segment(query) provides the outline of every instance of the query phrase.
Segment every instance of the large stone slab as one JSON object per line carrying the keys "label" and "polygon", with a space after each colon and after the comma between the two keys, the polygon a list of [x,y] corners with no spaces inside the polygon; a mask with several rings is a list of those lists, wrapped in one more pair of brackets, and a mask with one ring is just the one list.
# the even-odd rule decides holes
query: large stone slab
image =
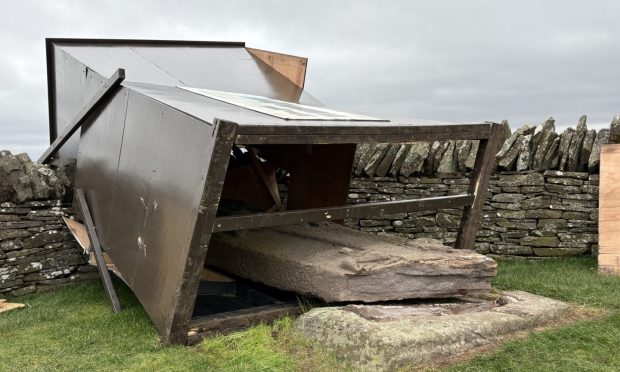
{"label": "large stone slab", "polygon": [[437,240],[424,238],[412,240],[406,238],[378,236],[343,227],[332,223],[315,225],[299,225],[248,230],[239,232],[214,234],[210,243],[207,263],[235,275],[278,288],[322,299],[328,302],[359,301],[368,302],[417,298],[441,298],[462,295],[488,293],[491,280],[496,275],[496,263],[491,259],[472,251],[452,249],[444,246]]}
{"label": "large stone slab", "polygon": [[526,331],[563,318],[572,310],[569,304],[520,291],[504,292],[496,301],[469,301],[439,304],[399,305],[349,305],[341,307],[331,307],[315,308],[299,317],[293,325],[305,338],[317,342],[351,364],[355,370],[372,371],[390,371],[438,361],[442,358],[451,357],[475,348],[489,345],[520,331]]}

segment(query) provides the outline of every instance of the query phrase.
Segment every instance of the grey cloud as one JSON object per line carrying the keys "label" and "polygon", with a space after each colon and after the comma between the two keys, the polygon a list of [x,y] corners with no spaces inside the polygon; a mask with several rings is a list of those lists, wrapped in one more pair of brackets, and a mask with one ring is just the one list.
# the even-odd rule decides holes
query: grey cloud
{"label": "grey cloud", "polygon": [[540,122],[550,115],[555,116],[559,127],[576,124],[580,115],[587,113],[591,127],[607,125],[614,114],[620,111],[620,95],[617,88],[620,74],[617,64],[620,59],[620,24],[616,19],[620,11],[620,3],[611,0],[594,2],[538,1],[500,2],[494,1],[273,1],[91,1],[54,1],[0,2],[0,48],[0,148],[29,152],[35,158],[47,145],[47,112],[44,37],[149,38],[246,41],[249,46],[305,56],[310,58],[306,87],[316,97],[331,106],[389,118],[423,118],[450,121],[508,120],[514,126]]}

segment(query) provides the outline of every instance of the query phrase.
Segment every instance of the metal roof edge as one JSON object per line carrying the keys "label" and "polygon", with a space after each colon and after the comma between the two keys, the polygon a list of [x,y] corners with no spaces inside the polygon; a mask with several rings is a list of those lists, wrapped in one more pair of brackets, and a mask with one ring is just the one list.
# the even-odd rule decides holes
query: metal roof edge
{"label": "metal roof edge", "polygon": [[54,141],[57,136],[57,132],[55,128],[55,118],[56,114],[55,99],[55,80],[53,50],[53,39],[45,38],[46,60],[47,80],[48,110],[48,114],[49,116],[48,120],[49,130],[50,144]]}
{"label": "metal roof edge", "polygon": [[124,44],[143,45],[148,45],[181,46],[185,46],[189,45],[194,46],[220,46],[241,47],[245,47],[245,42],[225,41],[211,41],[189,40],[178,40],[144,39],[109,39],[87,38],[46,38],[46,44],[53,44],[57,43],[68,44],[108,45],[120,45]]}

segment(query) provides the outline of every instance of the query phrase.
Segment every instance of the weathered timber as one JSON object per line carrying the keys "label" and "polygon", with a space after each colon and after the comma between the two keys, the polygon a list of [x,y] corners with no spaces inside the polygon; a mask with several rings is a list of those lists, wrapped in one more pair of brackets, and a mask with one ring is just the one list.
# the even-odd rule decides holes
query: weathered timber
{"label": "weathered timber", "polygon": [[491,127],[488,139],[481,140],[477,151],[476,159],[473,170],[472,180],[469,187],[468,194],[474,194],[474,199],[473,204],[464,208],[455,245],[456,249],[474,249],[476,235],[486,194],[490,176],[494,168],[495,162],[495,155],[501,143],[502,139],[503,129],[501,125],[494,123]]}

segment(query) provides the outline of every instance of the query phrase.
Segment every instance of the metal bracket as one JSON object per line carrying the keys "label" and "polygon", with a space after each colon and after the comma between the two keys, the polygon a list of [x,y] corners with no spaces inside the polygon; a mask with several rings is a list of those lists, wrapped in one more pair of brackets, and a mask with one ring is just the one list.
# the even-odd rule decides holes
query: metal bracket
{"label": "metal bracket", "polygon": [[38,162],[44,164],[50,161],[52,157],[88,119],[98,107],[115,93],[122,82],[125,78],[125,69],[119,68],[104,84],[94,95],[67,126],[63,129],[61,133],[41,156],[38,160]]}
{"label": "metal bracket", "polygon": [[97,266],[107,297],[111,304],[114,313],[117,313],[121,311],[121,307],[112,282],[103,254],[88,205],[82,188],[75,191],[79,207],[84,222],[86,226],[88,235],[90,240],[90,248],[94,254]]}

